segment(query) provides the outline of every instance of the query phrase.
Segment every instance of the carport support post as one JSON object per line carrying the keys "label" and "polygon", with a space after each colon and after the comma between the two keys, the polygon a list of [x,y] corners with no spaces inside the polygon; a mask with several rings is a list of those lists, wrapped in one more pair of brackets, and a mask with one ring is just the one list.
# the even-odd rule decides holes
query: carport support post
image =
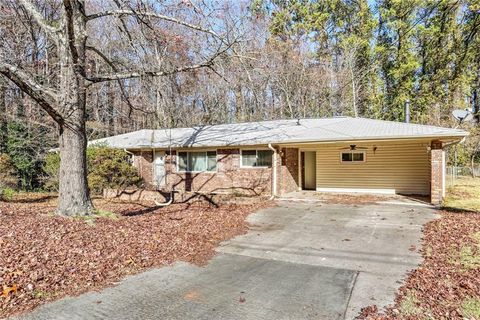
{"label": "carport support post", "polygon": [[442,203],[444,194],[444,164],[445,158],[443,150],[443,146],[441,141],[436,140],[431,142],[431,203],[435,205],[439,205]]}

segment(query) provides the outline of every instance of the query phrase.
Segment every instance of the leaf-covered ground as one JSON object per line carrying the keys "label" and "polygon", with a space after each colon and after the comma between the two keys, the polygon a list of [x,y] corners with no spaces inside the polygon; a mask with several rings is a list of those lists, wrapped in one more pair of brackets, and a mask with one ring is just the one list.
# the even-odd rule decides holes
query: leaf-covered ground
{"label": "leaf-covered ground", "polygon": [[214,255],[214,248],[219,242],[245,232],[248,227],[245,221],[246,215],[269,203],[260,203],[245,205],[224,205],[217,208],[204,203],[186,204],[175,204],[168,207],[156,208],[140,203],[125,203],[95,199],[95,205],[101,215],[94,219],[54,217],[55,198],[46,195],[38,197],[22,197],[11,202],[0,202],[0,318],[29,310],[40,304],[68,295],[75,295],[93,289],[99,289],[117,282],[127,275],[137,273],[148,268],[170,264],[178,260],[186,261],[198,264],[203,264]]}
{"label": "leaf-covered ground", "polygon": [[475,319],[480,320],[480,213],[472,212],[462,212],[440,211],[441,218],[427,224],[424,228],[424,234],[422,250],[424,261],[417,269],[410,273],[405,283],[400,289],[394,305],[387,310],[385,314],[379,314],[374,305],[364,309],[360,318],[365,319]]}

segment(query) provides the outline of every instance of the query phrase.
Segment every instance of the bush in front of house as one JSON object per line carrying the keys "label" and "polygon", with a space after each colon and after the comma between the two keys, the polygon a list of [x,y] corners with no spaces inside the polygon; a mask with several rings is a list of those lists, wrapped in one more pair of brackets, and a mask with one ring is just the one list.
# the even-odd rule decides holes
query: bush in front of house
{"label": "bush in front of house", "polygon": [[[93,146],[87,148],[87,178],[90,191],[95,194],[101,194],[104,188],[124,189],[131,186],[141,186],[142,180],[136,168],[132,166],[129,160],[129,156],[125,151],[101,146]],[[45,173],[44,184],[45,189],[51,191],[58,191],[58,176],[60,161],[60,157],[58,153],[51,153],[46,157],[43,169]]]}
{"label": "bush in front of house", "polygon": [[88,181],[90,189],[93,193],[101,193],[106,188],[110,188],[123,189],[130,186],[141,186],[142,180],[136,168],[129,161],[130,157],[125,151],[117,149],[113,149],[105,147],[90,147],[87,151]]}
{"label": "bush in front of house", "polygon": [[17,187],[18,181],[17,177],[15,173],[15,169],[13,164],[10,158],[7,154],[0,154],[0,200],[9,200],[13,196],[14,190]]}

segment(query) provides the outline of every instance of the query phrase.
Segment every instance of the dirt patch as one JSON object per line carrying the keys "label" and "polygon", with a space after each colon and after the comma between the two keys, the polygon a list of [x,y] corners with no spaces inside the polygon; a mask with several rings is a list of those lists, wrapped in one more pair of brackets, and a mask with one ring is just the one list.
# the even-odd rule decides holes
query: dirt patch
{"label": "dirt patch", "polygon": [[53,215],[56,203],[56,199],[50,195],[36,195],[31,197],[20,197],[11,202],[0,202],[0,290],[0,318],[26,311],[46,302],[61,298],[66,295],[76,295],[92,289],[99,289],[117,282],[127,275],[134,274],[149,268],[167,265],[179,260],[204,265],[214,254],[214,248],[222,241],[246,232],[248,228],[245,219],[248,214],[262,207],[269,206],[269,201],[245,205],[223,205],[217,208],[202,202],[190,204],[176,204],[166,207],[153,207],[151,203],[129,203],[98,199],[93,201],[101,214],[96,219],[66,218]]}
{"label": "dirt patch", "polygon": [[369,204],[375,204],[380,201],[384,201],[391,200],[392,197],[386,196],[367,194],[318,194],[319,199],[324,200],[329,203],[334,204],[362,205]]}
{"label": "dirt patch", "polygon": [[420,267],[410,273],[405,283],[400,289],[395,301],[395,305],[388,308],[385,314],[380,314],[374,305],[363,309],[359,319],[480,319],[480,213],[464,212],[460,213],[441,211],[441,218],[427,224],[424,229],[424,236],[422,248],[422,253],[424,260]]}
{"label": "dirt patch", "polygon": [[430,200],[428,196],[416,195],[402,195],[355,193],[334,193],[310,191],[301,191],[288,194],[281,198],[282,199],[287,201],[290,199],[302,199],[307,201],[311,200],[315,200],[332,204],[359,205],[376,205],[381,202],[390,201],[396,201],[405,202],[405,201],[430,204]]}

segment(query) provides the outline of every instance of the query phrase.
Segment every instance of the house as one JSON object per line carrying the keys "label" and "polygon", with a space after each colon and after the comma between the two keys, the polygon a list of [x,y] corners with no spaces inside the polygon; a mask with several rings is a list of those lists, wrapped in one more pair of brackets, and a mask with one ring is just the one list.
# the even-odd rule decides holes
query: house
{"label": "house", "polygon": [[298,190],[315,190],[323,192],[354,192],[429,195],[433,204],[440,204],[445,193],[445,146],[461,142],[469,133],[463,130],[416,124],[347,117],[282,120],[202,126],[198,127],[151,130],[142,130],[92,141],[91,144],[101,143],[116,148],[121,148],[133,155],[133,162],[143,177],[147,188],[166,191],[213,193],[239,193],[253,195],[279,195]]}

